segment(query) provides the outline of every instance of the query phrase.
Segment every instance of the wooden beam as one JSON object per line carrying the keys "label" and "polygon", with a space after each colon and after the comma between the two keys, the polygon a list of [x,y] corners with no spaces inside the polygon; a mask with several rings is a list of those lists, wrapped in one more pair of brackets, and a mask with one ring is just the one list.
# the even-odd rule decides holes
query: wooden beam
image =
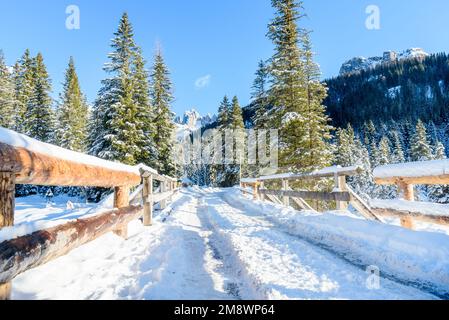
{"label": "wooden beam", "polygon": [[382,222],[382,221],[370,207],[361,197],[354,192],[350,186],[346,185],[346,190],[350,193],[351,197],[351,199],[350,203],[360,214],[366,218],[366,219],[371,220]]}
{"label": "wooden beam", "polygon": [[[281,174],[269,176],[263,176],[257,179],[261,181],[290,180],[288,181],[297,180],[313,180],[323,178],[330,178],[336,175],[341,176],[352,176],[360,174],[363,170],[362,168],[357,166],[345,168],[330,168],[324,169],[320,171],[310,173],[302,174]],[[246,181],[251,181],[251,179],[247,179]]]}
{"label": "wooden beam", "polygon": [[350,201],[351,199],[349,192],[323,192],[301,191],[295,191],[273,190],[269,190],[265,189],[260,191],[261,194],[269,195],[273,195],[283,197],[285,196],[302,198],[308,200],[334,201]]}
{"label": "wooden beam", "polygon": [[253,188],[253,199],[257,201],[258,199],[259,201],[259,182],[255,182],[257,183],[254,183]]}
{"label": "wooden beam", "polygon": [[401,219],[405,218],[409,218],[413,221],[419,221],[423,222],[436,224],[444,226],[449,226],[449,216],[435,215],[431,215],[417,212],[413,212],[405,210],[399,210],[391,208],[372,208],[373,212],[374,212],[378,215],[388,217],[392,217]]}
{"label": "wooden beam", "polygon": [[375,183],[381,185],[394,185],[400,183],[400,182],[411,185],[445,185],[449,184],[449,174],[444,174],[440,175],[432,176],[410,177],[394,177],[396,176],[381,178],[375,178]]}
{"label": "wooden beam", "polygon": [[44,264],[61,256],[65,255],[74,249],[96,239],[101,236],[109,232],[116,230],[142,215],[142,206],[118,209],[93,217],[78,220],[54,227],[38,231],[31,234],[0,243],[0,283],[8,282],[18,275],[28,270]]}
{"label": "wooden beam", "polygon": [[[123,185],[136,186],[140,184],[141,178],[138,172],[115,170],[100,166],[91,165],[79,162],[76,162],[76,157],[72,160],[67,160],[44,154],[21,148],[14,147],[0,142],[0,171],[12,171],[16,172],[16,184],[30,184],[52,186],[79,186],[102,187],[108,188]],[[85,156],[83,153],[79,156]],[[115,164],[111,163],[112,167]]]}
{"label": "wooden beam", "polygon": [[[14,222],[15,198],[15,174],[12,172],[0,172],[0,229],[6,227],[13,226]],[[0,281],[0,300],[9,300],[11,297],[11,282],[4,281]]]}
{"label": "wooden beam", "polygon": [[[341,191],[347,191],[346,176],[340,176],[336,174],[334,176],[335,185],[335,189]],[[349,205],[349,202],[343,201],[338,201],[336,202],[337,208],[337,210],[347,210]]]}
{"label": "wooden beam", "polygon": [[407,201],[415,201],[414,190],[414,185],[406,183],[402,181],[398,181],[397,184],[401,198]]}
{"label": "wooden beam", "polygon": [[[259,189],[264,189],[265,187],[265,185],[263,181],[262,180],[259,184]],[[261,201],[265,201],[265,196],[266,198],[265,194],[260,194],[260,199]]]}
{"label": "wooden beam", "polygon": [[[160,209],[163,210],[167,207],[167,200],[168,194],[167,196],[162,198],[158,201],[160,205]],[[167,184],[164,180],[160,185],[160,194],[167,194],[168,190],[167,189]]]}
{"label": "wooden beam", "polygon": [[[127,187],[115,187],[114,198],[114,208],[120,209],[121,208],[125,208],[129,206],[129,194],[130,188],[126,186]],[[127,224],[122,224],[113,232],[117,235],[125,239],[129,238],[128,237],[128,231]]]}
{"label": "wooden beam", "polygon": [[[282,188],[284,191],[288,191],[289,189],[289,184],[288,180],[284,180],[286,179],[282,180]],[[283,204],[286,206],[290,206],[290,198],[286,195],[284,195],[283,198]]]}
{"label": "wooden beam", "polygon": [[142,196],[144,207],[143,218],[143,222],[144,226],[151,226],[152,224],[153,210],[153,179],[151,175],[148,177],[143,179],[143,187]]}

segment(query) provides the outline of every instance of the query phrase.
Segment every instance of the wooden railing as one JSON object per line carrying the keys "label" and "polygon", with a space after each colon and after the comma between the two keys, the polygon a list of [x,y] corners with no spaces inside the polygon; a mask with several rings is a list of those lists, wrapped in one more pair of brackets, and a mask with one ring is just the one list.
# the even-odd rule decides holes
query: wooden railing
{"label": "wooden railing", "polygon": [[[319,171],[307,174],[281,174],[270,176],[263,176],[258,178],[242,179],[241,182],[242,192],[251,193],[255,200],[265,200],[266,198],[275,203],[290,206],[290,199],[303,210],[314,210],[307,202],[307,200],[336,201],[338,211],[347,209],[350,204],[366,218],[373,220],[379,220],[369,207],[367,203],[358,196],[346,183],[346,177],[360,174],[363,170],[359,167],[355,166],[346,168],[336,167],[327,168]],[[333,192],[301,191],[291,190],[289,182],[294,181],[316,180],[324,178],[334,178],[334,188]],[[283,189],[271,190],[265,188],[267,182],[276,182],[280,182]],[[248,185],[252,187],[252,191],[247,190]]]}
{"label": "wooden railing", "polygon": [[[114,188],[114,210],[89,218],[81,219],[0,243],[0,299],[10,299],[11,281],[22,272],[46,263],[62,255],[111,231],[126,239],[128,222],[143,216],[143,224],[149,227],[152,223],[153,204],[159,202],[162,209],[177,190],[177,179],[158,174],[155,170],[144,166],[134,167],[103,160],[49,145],[0,128],[8,134],[14,134],[14,143],[0,142],[0,228],[14,226],[15,184],[30,184],[52,186],[82,186]],[[130,189],[141,184],[141,194],[134,199],[130,199]],[[159,182],[161,192],[153,193],[153,181]]]}
{"label": "wooden railing", "polygon": [[[374,178],[376,183],[380,185],[396,185],[399,191],[400,199],[404,200],[406,204],[412,204],[416,201],[415,194],[415,185],[449,185],[449,160],[437,160],[435,161],[414,162],[402,164],[389,165],[377,167],[374,171]],[[449,225],[449,215],[434,214],[422,213],[417,210],[402,209],[385,207],[374,207],[373,211],[380,215],[385,216],[400,218],[402,227],[414,229],[414,220],[444,225]]]}

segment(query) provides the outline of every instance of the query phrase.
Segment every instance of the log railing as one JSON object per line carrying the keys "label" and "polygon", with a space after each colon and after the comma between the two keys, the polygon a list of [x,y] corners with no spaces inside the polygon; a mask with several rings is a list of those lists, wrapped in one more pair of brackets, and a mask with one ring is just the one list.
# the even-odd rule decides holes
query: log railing
{"label": "log railing", "polygon": [[[0,142],[0,228],[14,226],[15,184],[30,184],[50,186],[80,186],[114,188],[114,209],[90,218],[80,219],[0,243],[0,300],[10,298],[12,279],[22,272],[46,263],[62,255],[111,231],[126,239],[127,235],[127,223],[143,216],[144,226],[150,226],[152,222],[153,204],[158,203],[164,209],[168,201],[178,189],[177,179],[162,175],[150,168],[143,166],[134,167],[103,160],[43,143],[22,135],[0,128],[1,133],[11,138]],[[130,199],[130,189],[141,184],[142,194],[136,199]],[[156,193],[152,190],[154,182],[159,182],[161,192]]]}
{"label": "log railing", "polygon": [[[346,177],[360,174],[363,170],[359,167],[355,166],[346,168],[336,167],[327,168],[319,171],[307,174],[281,174],[269,176],[263,176],[258,178],[242,179],[241,182],[242,191],[249,194],[248,186],[252,187],[252,193],[254,200],[265,200],[266,198],[275,203],[290,206],[292,201],[303,210],[310,210],[313,208],[307,202],[307,200],[336,201],[338,211],[347,209],[350,204],[366,218],[372,220],[379,220],[376,215],[364,201],[353,192],[346,182]],[[323,178],[334,178],[334,190],[330,192],[305,191],[303,190],[299,191],[291,190],[289,181],[302,181],[322,179]],[[265,188],[267,182],[280,182],[282,189],[272,190]]]}
{"label": "log railing", "polygon": [[[411,204],[416,201],[415,194],[415,185],[449,185],[449,160],[437,160],[432,161],[415,162],[382,166],[377,167],[374,171],[374,179],[377,184],[382,185],[396,185],[399,191],[400,199],[404,200],[405,204]],[[449,225],[449,215],[419,213],[419,212],[414,210],[383,207],[374,207],[373,210],[380,215],[399,218],[402,226],[410,229],[414,229],[414,221],[421,221],[444,225]]]}

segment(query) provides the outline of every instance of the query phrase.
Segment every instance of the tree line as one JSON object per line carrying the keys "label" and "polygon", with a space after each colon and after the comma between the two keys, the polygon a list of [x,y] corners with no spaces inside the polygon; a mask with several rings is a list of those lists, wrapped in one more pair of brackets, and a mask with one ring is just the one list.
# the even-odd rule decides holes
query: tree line
{"label": "tree line", "polygon": [[58,100],[54,102],[51,96],[52,84],[41,53],[33,57],[28,49],[12,68],[7,67],[3,54],[0,54],[0,126],[14,130],[44,142],[51,143],[74,151],[83,152],[105,159],[132,165],[142,163],[152,167],[164,174],[173,175],[175,169],[172,152],[174,126],[171,105],[173,101],[173,88],[168,67],[165,63],[160,47],[156,50],[152,67],[148,72],[141,48],[135,43],[133,28],[125,12],[111,42],[112,51],[108,56],[109,60],[103,68],[107,75],[103,82],[93,106],[89,106],[81,88],[75,65],[74,59],[70,57],[63,84],[63,88]]}

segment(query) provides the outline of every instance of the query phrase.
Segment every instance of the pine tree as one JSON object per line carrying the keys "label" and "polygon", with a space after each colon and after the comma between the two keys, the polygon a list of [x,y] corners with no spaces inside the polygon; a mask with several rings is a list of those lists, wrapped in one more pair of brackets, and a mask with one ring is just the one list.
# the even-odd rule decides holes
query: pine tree
{"label": "pine tree", "polygon": [[65,80],[63,86],[63,91],[60,96],[60,101],[57,112],[57,123],[56,128],[55,143],[61,147],[80,152],[85,152],[87,145],[87,126],[89,119],[89,112],[87,103],[85,98],[81,91],[79,80],[77,75],[73,58],[71,56],[65,75]]}
{"label": "pine tree", "polygon": [[151,104],[150,92],[149,76],[144,64],[146,64],[141,51],[139,47],[135,54],[134,81],[134,100],[137,107],[137,114],[136,116],[138,132],[139,132],[138,145],[141,152],[136,156],[136,160],[140,163],[144,163],[150,166],[157,161],[156,154],[157,156],[157,149],[154,142],[154,138],[156,131],[153,121],[153,108]]}
{"label": "pine tree", "polygon": [[261,129],[267,127],[267,115],[269,103],[268,91],[269,81],[269,73],[268,68],[265,62],[262,59],[259,63],[258,68],[255,75],[256,75],[252,88],[251,99],[253,100],[253,104],[256,110],[253,118],[253,122],[256,129]]}
{"label": "pine tree", "polygon": [[[303,32],[301,37],[303,46],[302,50],[303,54],[304,71],[306,79],[306,88],[307,98],[306,109],[302,118],[305,129],[305,145],[297,149],[304,150],[301,154],[303,163],[301,165],[304,171],[311,171],[329,166],[332,160],[332,151],[330,146],[331,132],[332,128],[329,124],[330,120],[326,114],[326,109],[323,102],[327,95],[327,88],[321,83],[320,79],[321,73],[318,65],[314,62],[313,57],[312,46],[310,40],[309,32]],[[355,135],[351,127],[352,140]]]}
{"label": "pine tree", "polygon": [[434,159],[439,160],[443,160],[447,158],[446,153],[445,147],[444,146],[441,142],[437,140],[435,148],[435,150],[434,155],[435,153]]}
{"label": "pine tree", "polygon": [[54,131],[54,116],[52,106],[52,100],[50,96],[51,85],[48,73],[45,66],[42,54],[39,53],[34,60],[32,66],[33,74],[33,78],[32,82],[34,85],[31,96],[27,104],[24,122],[23,124],[25,133],[31,137],[44,142],[52,142]]}
{"label": "pine tree", "polygon": [[14,129],[15,120],[14,97],[14,89],[11,74],[7,67],[2,51],[0,49],[0,126],[11,129]]}
{"label": "pine tree", "polygon": [[227,96],[225,95],[219,107],[218,112],[217,126],[219,129],[223,129],[228,128],[230,123],[231,105]]}
{"label": "pine tree", "polygon": [[304,108],[306,98],[304,68],[302,60],[302,53],[299,44],[299,38],[298,21],[304,16],[299,12],[303,10],[302,1],[290,0],[271,0],[272,5],[276,11],[276,15],[269,25],[268,37],[273,43],[275,47],[275,52],[270,61],[269,71],[271,76],[271,81],[270,96],[274,104],[275,109],[272,118],[272,128],[280,128],[285,115],[291,113],[301,114]]}
{"label": "pine tree", "polygon": [[155,167],[162,173],[169,175],[174,173],[175,167],[172,151],[174,140],[173,135],[174,131],[173,116],[171,109],[171,104],[173,100],[172,85],[170,78],[170,73],[165,63],[160,49],[158,49],[156,53],[153,67],[151,75],[151,80],[150,95],[155,114],[154,118],[155,132],[154,142],[158,152],[158,158]]}
{"label": "pine tree", "polygon": [[234,95],[232,102],[232,109],[230,115],[230,129],[234,130],[243,129],[244,129],[244,124],[242,114],[242,110],[239,103],[238,98]]}
{"label": "pine tree", "polygon": [[429,144],[427,137],[427,133],[426,128],[422,121],[420,119],[417,124],[415,134],[412,136],[410,150],[412,161],[427,161],[432,159],[432,150]]}
{"label": "pine tree", "polygon": [[13,77],[15,96],[15,107],[14,105],[15,113],[15,121],[14,130],[22,133],[26,132],[24,125],[26,117],[27,106],[31,98],[34,89],[34,85],[33,68],[34,60],[31,56],[30,52],[28,48],[20,59],[14,66]]}
{"label": "pine tree", "polygon": [[[445,204],[449,202],[449,186],[447,185],[430,185],[427,189],[428,197],[431,202],[442,203],[440,204]],[[441,142],[437,141],[436,143],[434,157],[435,160],[443,160],[447,158],[444,146]]]}
{"label": "pine tree", "polygon": [[140,154],[139,143],[139,130],[138,125],[136,125],[138,110],[134,100],[134,85],[133,64],[137,50],[138,50],[133,38],[133,29],[127,14],[125,12],[120,21],[118,29],[115,33],[111,45],[114,51],[109,54],[110,62],[105,65],[104,69],[108,74],[112,75],[110,78],[103,80],[99,95],[95,103],[93,115],[94,122],[91,127],[90,142],[90,153],[105,159],[118,161],[132,165],[136,164]]}
{"label": "pine tree", "polygon": [[390,142],[389,140],[385,135],[381,140],[379,144],[379,157],[377,163],[378,166],[386,165],[391,163],[390,157],[391,151]]}
{"label": "pine tree", "polygon": [[391,162],[394,163],[401,163],[405,162],[405,156],[403,150],[402,145],[399,134],[396,130],[392,134],[392,157]]}

